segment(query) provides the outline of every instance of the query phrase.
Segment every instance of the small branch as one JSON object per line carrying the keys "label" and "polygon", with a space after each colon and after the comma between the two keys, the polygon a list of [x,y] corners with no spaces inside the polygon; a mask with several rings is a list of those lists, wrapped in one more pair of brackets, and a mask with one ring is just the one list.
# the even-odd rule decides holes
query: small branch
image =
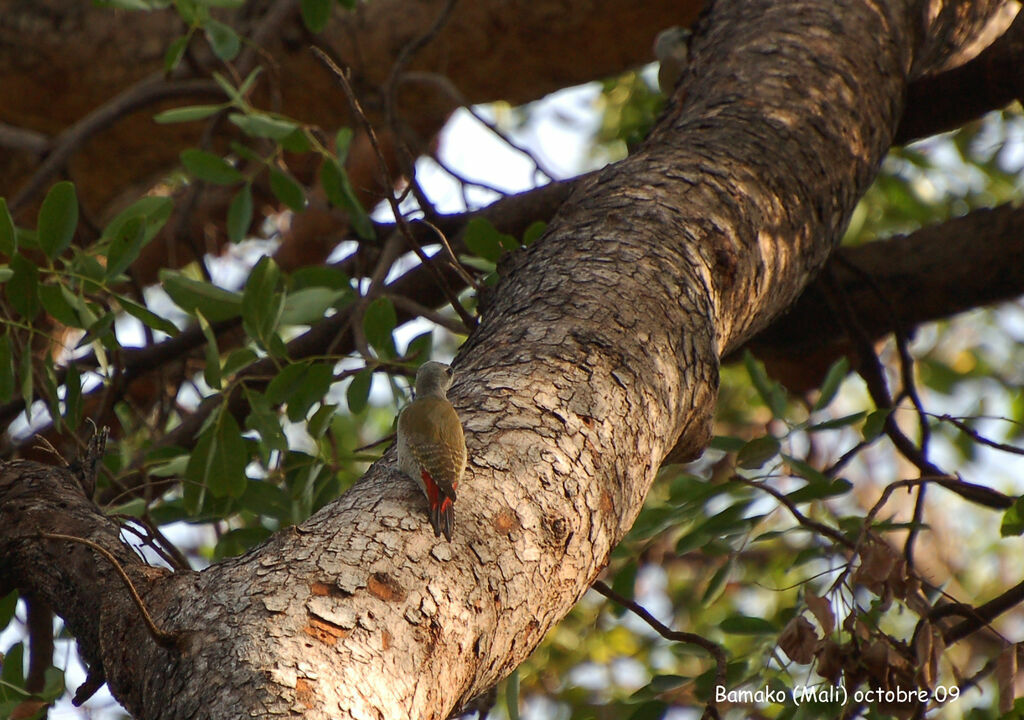
{"label": "small branch", "polygon": [[4,123],[0,123],[0,146],[14,150],[21,150],[37,156],[43,156],[50,146],[51,140],[48,136],[35,131],[14,126]]}
{"label": "small branch", "polygon": [[982,627],[988,624],[999,615],[1024,601],[1024,580],[1012,588],[988,602],[973,609],[970,617],[946,631],[943,635],[946,644],[950,645],[966,637]]}
{"label": "small branch", "polygon": [[469,335],[469,329],[461,323],[447,317],[424,306],[409,298],[394,294],[385,294],[393,303],[397,307],[411,314],[419,316],[447,329],[454,334]]}
{"label": "small branch", "polygon": [[[643,620],[662,637],[671,641],[696,645],[708,651],[716,661],[717,671],[715,681],[717,686],[724,687],[726,682],[727,657],[723,648],[719,645],[697,634],[673,630],[656,619],[644,608],[634,601],[621,595],[601,580],[597,580],[592,584],[592,588],[605,597],[628,609]],[[714,700],[708,702],[704,716],[715,718],[720,717]]]}
{"label": "small branch", "polygon": [[455,253],[447,238],[441,230],[441,229],[428,220],[422,219],[418,221],[433,230],[451,259],[451,266],[466,284],[479,292],[479,285],[469,273],[464,268]]}
{"label": "small branch", "polygon": [[334,75],[343,89],[356,115],[361,121],[377,157],[387,188],[387,198],[400,230],[411,248],[423,264],[430,268],[452,306],[466,325],[471,328],[476,327],[476,319],[466,311],[451,288],[438,270],[424,253],[411,232],[398,203],[388,177],[388,167],[376,134],[350,84],[346,75],[323,50],[314,46],[312,50],[314,54]]}
{"label": "small branch", "polygon": [[1024,455],[1024,449],[1019,447],[994,441],[983,436],[961,420],[946,414],[937,417],[938,420],[950,423],[966,434],[977,443],[1005,452],[1018,455]]}
{"label": "small branch", "polygon": [[45,672],[53,663],[54,640],[53,631],[53,610],[43,598],[35,594],[27,594],[24,598],[27,610],[26,625],[30,652],[29,669],[26,679],[26,688],[30,693],[41,694],[45,686]]}
{"label": "small branch", "polygon": [[919,79],[909,85],[905,105],[905,111],[895,135],[894,144],[905,144],[917,139],[958,128],[967,122],[1024,96],[1024,75],[1019,71],[1024,64],[1024,12],[1019,12],[1006,32],[972,60],[951,70]]}
{"label": "small branch", "polygon": [[557,176],[544,165],[530,150],[517,143],[494,123],[487,119],[475,108],[471,102],[448,77],[437,73],[421,72],[412,72],[406,74],[402,80],[410,82],[428,82],[439,87],[452,98],[455,103],[466,110],[474,119],[507,145],[526,157],[533,163],[535,174],[539,174],[549,181],[555,181]]}
{"label": "small branch", "polygon": [[841,532],[831,527],[807,517],[781,492],[767,484],[737,476],[743,482],[752,487],[763,491],[771,495],[790,512],[799,524],[820,534],[847,548],[854,549],[854,543]]}
{"label": "small branch", "polygon": [[160,646],[167,648],[175,647],[177,643],[177,638],[176,634],[166,632],[157,627],[130,578],[112,553],[96,543],[87,539],[69,535],[53,533],[38,533],[39,538],[54,540],[63,540],[84,545],[94,550],[106,559],[113,567],[125,584],[132,599],[136,605],[151,635]]}

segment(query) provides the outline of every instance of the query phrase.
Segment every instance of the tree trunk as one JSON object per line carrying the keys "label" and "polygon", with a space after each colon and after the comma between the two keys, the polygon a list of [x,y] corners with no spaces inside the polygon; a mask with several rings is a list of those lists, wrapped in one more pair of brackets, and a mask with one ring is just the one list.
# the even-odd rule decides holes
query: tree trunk
{"label": "tree trunk", "polygon": [[39,532],[74,534],[117,551],[115,526],[89,506],[67,472],[9,463],[0,476],[0,579],[39,594],[69,621],[91,666],[102,669],[114,695],[139,718],[233,717],[295,714],[310,718],[444,718],[516,667],[583,594],[632,523],[663,459],[673,446],[693,458],[707,446],[717,387],[718,359],[763,328],[795,299],[832,252],[857,200],[867,187],[894,134],[908,80],[939,65],[974,34],[1000,3],[818,0],[717,2],[696,32],[691,65],[654,133],[635,155],[604,170],[570,196],[540,241],[505,261],[491,305],[455,362],[456,381],[450,393],[466,431],[470,461],[457,506],[454,542],[437,542],[425,522],[425,505],[412,481],[397,474],[391,451],[339,500],[248,553],[198,572],[166,574],[147,569],[123,549],[116,553],[159,628],[178,636],[171,649],[155,643],[106,559],[81,562],[92,550],[39,539]]}

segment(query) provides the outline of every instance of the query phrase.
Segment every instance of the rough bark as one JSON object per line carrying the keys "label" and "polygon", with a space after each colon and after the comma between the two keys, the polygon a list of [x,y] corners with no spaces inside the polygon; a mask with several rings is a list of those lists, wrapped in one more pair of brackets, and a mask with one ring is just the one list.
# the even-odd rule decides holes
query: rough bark
{"label": "rough bark", "polygon": [[[131,711],[144,718],[298,715],[310,718],[443,718],[517,666],[584,592],[634,519],[663,459],[674,444],[693,456],[705,447],[717,384],[718,357],[744,342],[790,305],[828,256],[892,138],[909,78],[938,64],[972,35],[999,3],[821,0],[728,2],[718,1],[695,36],[693,63],[655,132],[636,155],[603,171],[569,198],[538,243],[506,261],[492,305],[456,360],[458,378],[450,393],[466,429],[470,460],[453,543],[436,543],[424,521],[424,505],[413,483],[397,475],[390,452],[352,490],[298,527],[280,533],[249,553],[198,572],[145,580],[144,599],[161,628],[181,634],[177,648],[165,651],[145,636],[131,607],[83,614],[77,601],[105,593],[124,598],[120,579],[80,577],[81,567],[59,557],[46,558],[53,569],[19,561],[31,540],[16,529],[61,527],[60,502],[83,521],[77,532],[117,547],[109,522],[74,499],[75,489],[56,479],[60,499],[24,504],[38,469],[8,465],[0,489],[0,554],[5,582],[37,591],[63,615],[77,615],[76,632],[95,638],[111,689]],[[137,561],[122,554],[120,561],[141,576]]]}

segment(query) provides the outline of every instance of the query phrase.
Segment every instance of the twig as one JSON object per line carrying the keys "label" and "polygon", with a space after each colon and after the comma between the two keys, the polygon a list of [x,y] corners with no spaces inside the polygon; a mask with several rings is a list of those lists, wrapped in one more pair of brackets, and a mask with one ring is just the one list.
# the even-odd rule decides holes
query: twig
{"label": "twig", "polygon": [[[871,275],[847,258],[837,255],[837,262],[857,276],[863,283],[869,287],[885,310],[892,328],[900,361],[900,374],[904,393],[911,401],[916,411],[918,418],[920,438],[916,446],[921,458],[927,458],[930,439],[930,429],[927,414],[920,399],[914,376],[915,362],[909,350],[908,341],[908,333],[895,309],[892,301]],[[908,564],[913,565],[913,548],[923,516],[925,496],[927,485],[920,485],[915,501],[911,525],[904,546],[904,556]],[[861,334],[866,336],[866,332],[861,329]],[[889,406],[894,406],[890,397]]]}
{"label": "twig", "polygon": [[50,145],[51,140],[47,135],[31,130],[10,125],[6,123],[0,123],[0,146],[12,149],[25,151],[37,156],[41,156],[45,154]]}
{"label": "twig", "polygon": [[45,160],[9,203],[9,208],[12,213],[16,212],[65,166],[66,162],[85,141],[98,132],[108,127],[122,117],[144,107],[168,98],[202,96],[223,97],[223,91],[213,80],[190,80],[167,82],[160,73],[149,77],[130,87],[81,119],[58,135],[51,144],[51,149]]}
{"label": "twig", "polygon": [[946,414],[940,416],[936,416],[938,420],[950,423],[966,434],[978,443],[1009,453],[1019,455],[1024,455],[1024,449],[1019,447],[1002,443],[986,438],[961,420]]}
{"label": "twig", "polygon": [[[415,239],[399,207],[394,192],[388,189],[387,198],[400,230],[422,263],[431,268],[446,297],[467,327],[474,328],[477,321],[465,309],[439,271],[425,254]],[[334,74],[345,93],[356,114],[360,119],[377,156],[378,162],[385,179],[385,187],[389,185],[387,181],[388,173],[387,165],[376,134],[350,84],[346,75],[321,48],[313,46],[312,50],[315,56]]]}
{"label": "twig", "polygon": [[[840,287],[831,271],[827,270],[830,281],[826,298],[834,315],[842,321],[855,345],[860,361],[859,371],[867,386],[872,399],[878,408],[893,410],[894,406],[885,378],[885,374],[880,361],[873,348],[869,337],[854,313],[847,297],[838,291]],[[936,480],[939,484],[972,502],[997,509],[1006,509],[1014,503],[1014,499],[990,488],[966,482],[956,476],[950,476],[929,460],[919,447],[901,431],[894,418],[894,413],[890,412],[885,421],[884,430],[900,454],[916,466],[923,476],[948,479]]]}
{"label": "twig", "polygon": [[964,638],[989,623],[999,615],[1024,601],[1024,580],[1012,588],[984,604],[976,607],[968,618],[943,633],[943,639],[948,646]]}
{"label": "twig", "polygon": [[[715,660],[717,668],[715,680],[717,686],[724,687],[726,682],[727,658],[724,649],[716,643],[694,633],[673,630],[659,621],[644,608],[634,601],[621,595],[601,580],[597,580],[592,585],[593,589],[607,598],[628,609],[643,620],[660,635],[666,639],[673,641],[696,645],[703,648],[709,652]],[[712,700],[707,703],[704,715],[706,717],[719,718],[716,702]]]}
{"label": "twig", "polygon": [[436,217],[436,213],[415,177],[415,161],[404,142],[400,140],[403,134],[399,132],[395,107],[397,86],[412,58],[438,34],[450,17],[457,0],[447,0],[430,27],[421,35],[402,47],[392,67],[388,77],[382,89],[384,99],[385,121],[395,139],[396,148],[402,157],[404,173],[409,181],[409,189],[413,194],[423,211],[431,217]]}
{"label": "twig", "polygon": [[177,638],[175,634],[166,632],[156,626],[130,578],[113,554],[93,541],[83,538],[64,534],[52,533],[39,533],[40,538],[54,540],[62,540],[82,544],[89,547],[108,560],[125,584],[133,601],[139,610],[151,635],[160,646],[169,648],[177,646]]}
{"label": "twig", "polygon": [[534,171],[550,181],[556,181],[556,174],[547,169],[544,165],[530,150],[514,141],[508,134],[503,131],[494,123],[482,115],[472,104],[469,100],[448,77],[437,73],[425,72],[411,72],[404,75],[403,81],[412,82],[428,82],[438,86],[453,99],[456,104],[463,108],[478,122],[507,145],[528,158],[534,164]]}
{"label": "twig", "polygon": [[290,13],[294,12],[298,4],[297,0],[278,0],[263,16],[249,38],[246,46],[235,62],[240,75],[245,76],[255,67],[257,55],[261,52],[262,47],[273,34],[279,34],[282,25]]}
{"label": "twig", "polygon": [[451,259],[451,264],[453,268],[464,282],[475,290],[479,291],[479,285],[469,273],[464,268],[452,248],[446,236],[438,227],[428,220],[422,219],[418,221],[433,230]]}
{"label": "twig", "polygon": [[828,537],[838,544],[854,550],[854,543],[842,533],[834,528],[809,518],[800,511],[792,501],[781,492],[768,484],[737,476],[739,480],[750,486],[763,491],[771,495],[790,512],[800,525],[816,531],[820,534]]}
{"label": "twig", "polygon": [[[453,168],[444,161],[437,152],[432,152],[429,157],[447,174],[459,182],[461,186],[467,186],[479,188],[495,194],[502,197],[510,195],[508,191],[482,181],[469,178]],[[463,202],[468,212],[469,204],[463,187]]]}
{"label": "twig", "polygon": [[440,313],[433,311],[406,297],[394,294],[385,294],[392,302],[395,306],[415,315],[422,317],[438,325],[447,329],[453,333],[465,335],[469,333],[469,329],[462,324],[444,316]]}

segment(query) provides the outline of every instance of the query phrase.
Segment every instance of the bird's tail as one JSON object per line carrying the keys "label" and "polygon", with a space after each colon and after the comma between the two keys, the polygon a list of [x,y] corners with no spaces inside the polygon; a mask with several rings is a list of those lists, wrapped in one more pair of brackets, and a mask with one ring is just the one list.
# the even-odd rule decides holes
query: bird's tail
{"label": "bird's tail", "polygon": [[454,503],[452,498],[445,496],[441,496],[438,501],[430,506],[430,521],[435,533],[435,537],[439,537],[443,533],[446,539],[450,542],[452,538],[452,533],[454,525]]}
{"label": "bird's tail", "polygon": [[454,517],[455,485],[451,486],[450,493],[446,493],[434,480],[425,469],[421,474],[429,506],[429,519],[435,533],[435,537],[439,537],[443,533],[446,539],[450,542],[452,538],[452,532],[454,525]]}

